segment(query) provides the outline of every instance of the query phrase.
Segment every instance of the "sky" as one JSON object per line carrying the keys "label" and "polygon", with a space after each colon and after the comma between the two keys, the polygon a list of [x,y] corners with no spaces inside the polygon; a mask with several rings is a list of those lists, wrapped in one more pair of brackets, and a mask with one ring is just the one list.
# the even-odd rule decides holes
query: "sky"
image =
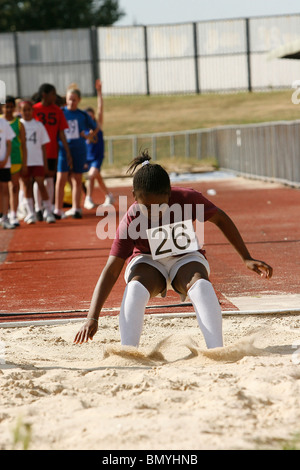
{"label": "sky", "polygon": [[241,18],[257,16],[262,16],[279,15],[300,13],[300,0],[119,0],[119,5],[126,14],[119,22],[115,23],[116,26],[131,26],[135,24],[141,24],[145,25],[156,24],[167,24],[219,19],[236,18]]}

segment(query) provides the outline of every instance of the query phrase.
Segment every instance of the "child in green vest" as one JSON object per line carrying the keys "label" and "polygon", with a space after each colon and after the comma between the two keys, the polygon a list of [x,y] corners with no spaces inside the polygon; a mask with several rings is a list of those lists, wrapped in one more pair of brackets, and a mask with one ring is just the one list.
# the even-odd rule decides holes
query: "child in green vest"
{"label": "child in green vest", "polygon": [[15,116],[16,104],[15,98],[11,96],[6,96],[6,102],[3,106],[4,117],[9,123],[15,134],[16,135],[12,141],[11,158],[11,180],[9,183],[9,199],[10,213],[9,215],[10,223],[15,226],[19,226],[19,221],[17,217],[18,201],[20,186],[20,179],[23,174],[26,174],[27,164],[27,157],[26,142],[25,129],[18,116]]}

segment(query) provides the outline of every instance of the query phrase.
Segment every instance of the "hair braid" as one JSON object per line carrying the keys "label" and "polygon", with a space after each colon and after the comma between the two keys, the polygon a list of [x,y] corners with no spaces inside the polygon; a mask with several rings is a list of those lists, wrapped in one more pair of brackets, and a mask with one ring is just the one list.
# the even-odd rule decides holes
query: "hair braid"
{"label": "hair braid", "polygon": [[149,162],[151,158],[147,150],[145,150],[137,157],[132,161],[127,171],[129,174],[133,175],[133,188],[135,192],[140,191],[144,193],[161,194],[166,194],[170,192],[170,179],[168,174],[165,169],[158,164],[144,164],[137,172],[136,170],[137,166],[142,164],[145,162]]}

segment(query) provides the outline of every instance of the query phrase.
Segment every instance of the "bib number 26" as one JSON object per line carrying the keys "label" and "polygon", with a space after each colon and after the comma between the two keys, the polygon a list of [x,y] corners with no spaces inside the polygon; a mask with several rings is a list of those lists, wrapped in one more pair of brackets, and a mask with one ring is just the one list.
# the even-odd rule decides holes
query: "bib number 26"
{"label": "bib number 26", "polygon": [[166,257],[188,253],[199,249],[198,241],[194,230],[192,220],[188,220],[186,221],[178,222],[173,224],[161,226],[147,230],[147,234],[153,259],[158,259]]}

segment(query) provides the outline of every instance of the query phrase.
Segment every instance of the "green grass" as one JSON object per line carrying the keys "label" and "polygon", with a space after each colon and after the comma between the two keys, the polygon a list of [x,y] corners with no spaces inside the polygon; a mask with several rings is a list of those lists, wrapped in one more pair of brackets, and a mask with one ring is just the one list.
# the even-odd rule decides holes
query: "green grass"
{"label": "green grass", "polygon": [[[105,136],[117,136],[146,134],[181,131],[192,129],[207,128],[226,125],[236,125],[285,120],[294,120],[300,118],[300,105],[293,104],[291,100],[294,89],[290,90],[246,93],[185,95],[141,96],[104,97],[104,130]],[[127,166],[132,157],[132,145],[130,141],[123,140],[114,145],[114,168],[123,168]],[[207,159],[195,162],[190,159],[185,159],[184,138],[176,144],[176,152],[170,167],[175,163],[177,171],[185,162],[191,168],[194,164],[207,166]],[[160,163],[164,164],[165,155],[169,155],[169,142],[167,138],[157,141],[157,154],[162,156]],[[145,138],[138,141],[137,149],[148,148],[151,155],[151,139]],[[96,98],[83,98],[80,107],[92,106],[96,110]],[[195,144],[191,139],[191,156],[196,155]],[[108,171],[109,167],[106,157],[103,169]],[[217,163],[212,159],[211,163],[213,167]]]}
{"label": "green grass", "polygon": [[296,433],[295,436],[288,441],[284,442],[282,445],[282,449],[285,450],[300,450],[300,433]]}
{"label": "green grass", "polygon": [[[165,132],[203,128],[207,128],[224,125],[257,123],[261,122],[298,119],[300,115],[300,105],[293,104],[291,100],[293,90],[226,94],[147,96],[104,97],[104,130],[106,136]],[[82,98],[81,107],[91,106],[96,107],[96,98]]]}

